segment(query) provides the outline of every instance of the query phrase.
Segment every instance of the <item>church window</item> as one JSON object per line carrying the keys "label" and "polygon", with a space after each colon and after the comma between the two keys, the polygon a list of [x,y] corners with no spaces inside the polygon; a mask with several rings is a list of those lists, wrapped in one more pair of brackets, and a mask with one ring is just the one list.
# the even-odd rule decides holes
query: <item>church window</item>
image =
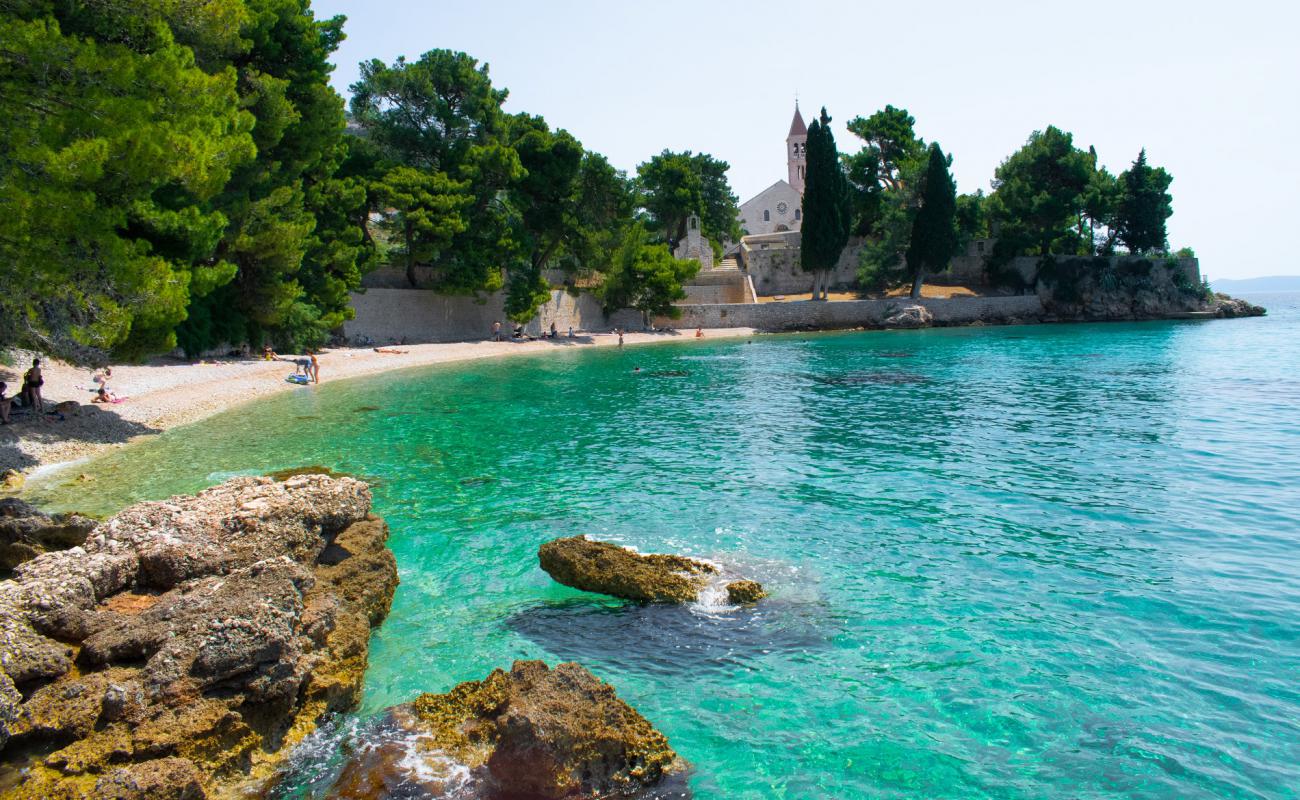
{"label": "church window", "polygon": [[770,211],[766,209],[765,209],[763,213],[763,217],[765,222],[770,220]]}
{"label": "church window", "polygon": [[693,216],[690,220],[690,225],[691,229],[698,229],[698,219]]}
{"label": "church window", "polygon": [[801,209],[795,209],[794,217],[796,221],[801,219]]}

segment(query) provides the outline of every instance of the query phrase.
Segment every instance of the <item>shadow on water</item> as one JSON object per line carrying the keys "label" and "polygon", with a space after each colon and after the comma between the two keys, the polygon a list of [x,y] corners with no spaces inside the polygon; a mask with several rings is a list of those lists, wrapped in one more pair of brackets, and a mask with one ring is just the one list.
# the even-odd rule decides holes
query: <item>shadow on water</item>
{"label": "shadow on water", "polygon": [[588,664],[597,663],[621,669],[659,675],[675,675],[707,669],[728,670],[757,663],[765,654],[828,649],[834,632],[828,628],[830,620],[821,604],[768,599],[755,606],[708,613],[687,606],[663,604],[596,605],[587,600],[576,599],[531,606],[513,614],[504,622],[508,628],[555,654],[558,658]]}
{"label": "shadow on water", "polygon": [[825,385],[841,386],[874,384],[879,385],[904,385],[929,383],[929,379],[924,376],[909,372],[855,371],[836,375],[813,375],[807,376],[814,382]]}

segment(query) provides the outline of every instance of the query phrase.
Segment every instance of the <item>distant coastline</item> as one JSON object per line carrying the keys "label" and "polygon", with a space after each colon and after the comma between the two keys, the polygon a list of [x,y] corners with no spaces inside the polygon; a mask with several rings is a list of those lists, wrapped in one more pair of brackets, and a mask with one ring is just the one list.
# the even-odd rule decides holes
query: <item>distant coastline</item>
{"label": "distant coastline", "polygon": [[1284,275],[1242,279],[1223,279],[1211,281],[1212,288],[1216,291],[1230,294],[1237,293],[1252,293],[1300,291],[1300,275]]}

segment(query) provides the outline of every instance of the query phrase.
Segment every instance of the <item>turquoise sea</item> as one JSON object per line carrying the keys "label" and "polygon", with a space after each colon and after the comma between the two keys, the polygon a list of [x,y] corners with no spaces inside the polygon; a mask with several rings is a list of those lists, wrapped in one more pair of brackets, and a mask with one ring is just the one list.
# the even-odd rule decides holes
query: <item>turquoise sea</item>
{"label": "turquoise sea", "polygon": [[[122,450],[76,471],[95,473],[94,484],[38,483],[32,494],[60,507],[109,513],[132,501],[197,490],[234,474],[316,463],[373,479],[376,511],[388,520],[402,580],[390,619],[375,633],[360,720],[423,691],[440,691],[521,658],[580,661],[665,732],[694,769],[690,787],[699,800],[899,798],[1297,798],[1300,786],[1300,294],[1253,297],[1271,308],[1265,319],[792,335],[564,352],[418,370],[297,390]],[[537,545],[573,533],[717,560],[764,582],[773,595],[755,609],[643,607],[560,587],[536,566]],[[296,797],[316,795],[341,741],[366,734],[365,725],[344,719],[300,755]]]}

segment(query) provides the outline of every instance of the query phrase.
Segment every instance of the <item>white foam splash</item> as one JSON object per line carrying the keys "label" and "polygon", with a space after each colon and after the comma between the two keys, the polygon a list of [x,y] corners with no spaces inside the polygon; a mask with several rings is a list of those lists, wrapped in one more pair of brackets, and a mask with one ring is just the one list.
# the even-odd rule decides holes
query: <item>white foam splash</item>
{"label": "white foam splash", "polygon": [[725,586],[737,578],[720,565],[714,562],[702,559],[695,559],[714,567],[717,571],[709,576],[708,582],[699,592],[695,602],[688,605],[691,611],[708,616],[720,616],[739,610],[739,606],[729,602],[729,596]]}

